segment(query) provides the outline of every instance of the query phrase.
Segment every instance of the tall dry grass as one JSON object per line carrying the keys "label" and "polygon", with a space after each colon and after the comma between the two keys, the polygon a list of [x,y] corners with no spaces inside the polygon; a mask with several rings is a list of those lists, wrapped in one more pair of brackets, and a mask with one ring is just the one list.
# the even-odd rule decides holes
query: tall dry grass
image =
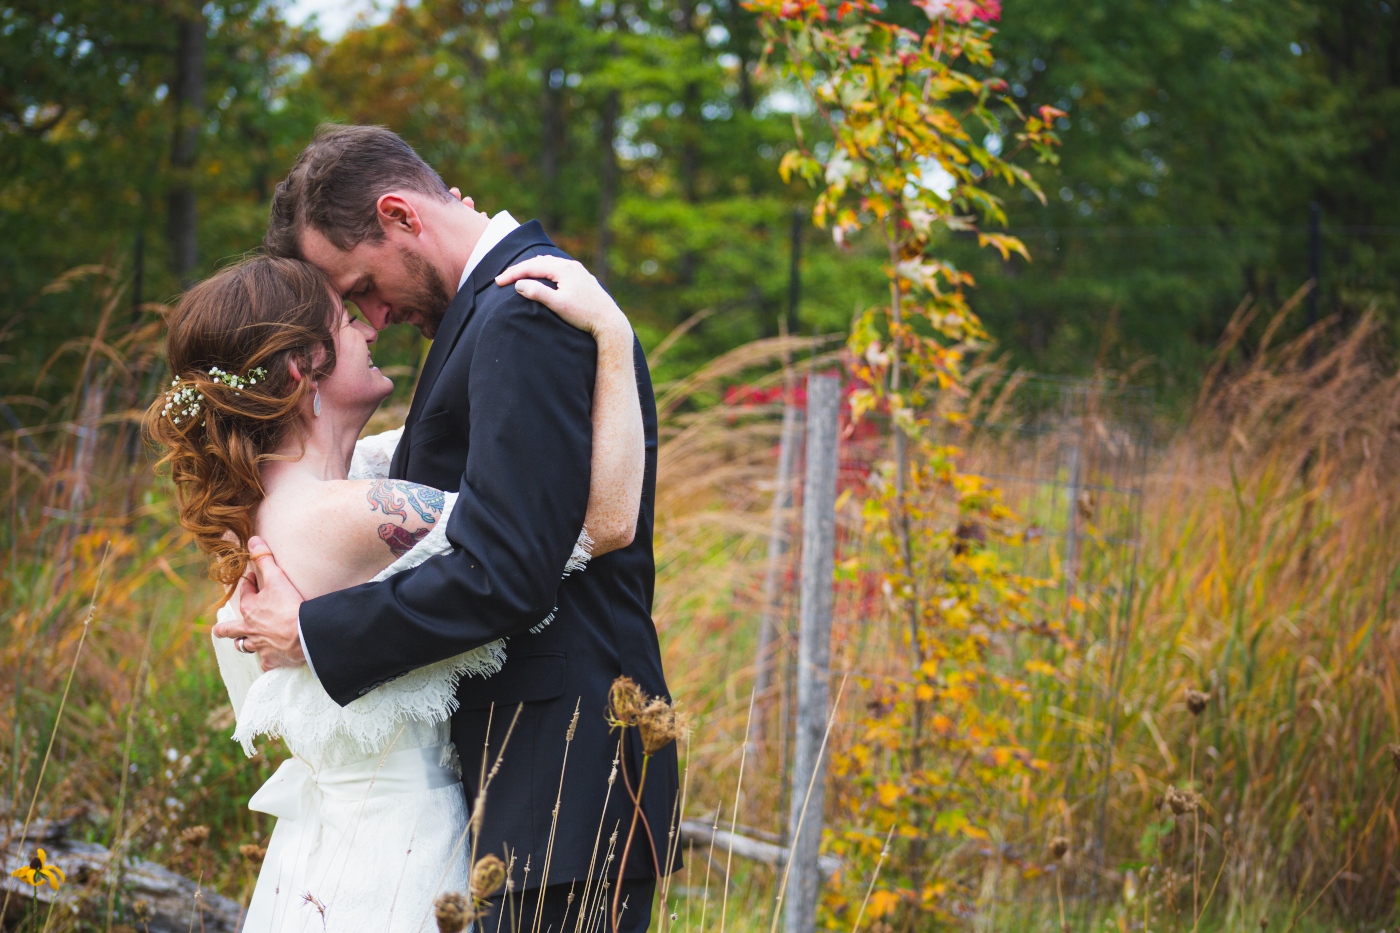
{"label": "tall dry grass", "polygon": [[[946,841],[942,849],[970,919],[1002,915],[1033,926],[1058,916],[1053,876],[1065,880],[1071,920],[1109,912],[1140,927],[1145,906],[1151,923],[1251,928],[1262,917],[1299,930],[1325,918],[1378,929],[1394,918],[1397,892],[1396,722],[1394,590],[1400,569],[1394,501],[1400,490],[1400,380],[1389,363],[1379,322],[1366,318],[1348,329],[1333,321],[1286,345],[1272,345],[1282,313],[1254,346],[1228,345],[1185,423],[1158,422],[1143,477],[1135,548],[1094,546],[1088,527],[1079,560],[1094,561],[1099,586],[1048,594],[1044,609],[1059,614],[1078,642],[1049,675],[1036,675],[1030,702],[1015,712],[1022,742],[1052,766],[1038,783],[979,801],[994,829],[993,844]],[[710,454],[725,454],[721,465],[671,466],[705,506],[668,514],[667,521],[704,524],[710,538],[661,537],[687,558],[666,567],[658,616],[677,693],[705,714],[691,756],[693,814],[730,813],[751,683],[776,426],[772,413],[746,436],[712,420]],[[871,614],[867,595],[843,585],[838,602],[833,667],[859,674],[891,674],[906,661],[892,620]],[[756,752],[762,764],[743,795],[740,822],[778,837],[784,829],[783,749],[777,740]],[[987,441],[974,430],[962,436],[970,468],[1001,477],[1025,473],[1026,444]],[[1170,787],[1201,793],[1200,824],[1183,845],[1163,799]],[[743,897],[760,914],[770,909],[775,873],[746,866]],[[858,521],[844,513],[841,558],[870,557]],[[833,832],[869,832],[841,811],[839,788],[827,823]],[[1031,518],[1044,506],[1044,486],[1007,499]],[[871,696],[856,679],[848,691],[848,722]],[[1187,690],[1209,691],[1210,703],[1198,718],[1187,710]],[[1037,567],[1064,574],[1062,538]],[[1046,847],[1062,834],[1072,845],[1058,864]],[[974,398],[984,413],[1000,401],[999,390]],[[1008,644],[1005,663],[1025,660]],[[855,444],[842,457],[870,456]],[[839,722],[833,743],[847,741]]]}
{"label": "tall dry grass", "polygon": [[[944,839],[939,854],[973,925],[1006,930],[1058,923],[1057,877],[1072,926],[1115,916],[1122,929],[1140,928],[1146,904],[1151,928],[1191,928],[1199,911],[1213,928],[1243,929],[1267,914],[1274,930],[1332,917],[1355,929],[1392,918],[1397,892],[1396,770],[1388,746],[1399,739],[1394,663],[1395,497],[1400,488],[1400,380],[1385,363],[1378,324],[1367,319],[1346,330],[1334,322],[1291,344],[1223,347],[1222,364],[1185,424],[1159,425],[1142,498],[1136,565],[1111,548],[1099,552],[1098,580],[1137,580],[1130,603],[1087,589],[1072,601],[1052,589],[1044,602],[1079,640],[1014,713],[1022,742],[1051,766],[1031,787],[1005,787],[981,803],[994,830],[992,842]],[[212,827],[202,866],[207,884],[238,898],[250,877],[236,850],[270,829],[244,803],[272,768],[229,742],[225,699],[206,641],[216,592],[204,579],[202,562],[174,525],[168,494],[133,441],[134,415],[161,378],[153,329],[126,326],[115,278],[91,269],[63,287],[93,287],[95,335],[64,350],[81,356],[83,377],[63,402],[3,438],[4,566],[0,571],[0,790],[15,821],[35,802],[40,815],[78,814],[78,833],[193,873],[197,864],[179,834],[194,823]],[[687,816],[780,839],[786,810],[786,748],[779,725],[791,710],[783,668],[757,714],[770,718],[764,743],[745,748],[778,435],[776,405],[723,403],[728,386],[777,386],[785,353],[807,360],[831,346],[776,339],[736,349],[679,384],[659,387],[662,422],[657,537],[657,616],[673,693],[698,724],[687,746]],[[669,896],[675,929],[768,929],[781,872],[693,848]],[[899,629],[850,562],[839,576],[833,667],[852,672],[831,740],[836,751],[853,740],[850,714],[872,700],[862,678],[906,669]],[[883,456],[883,439],[852,437],[844,454],[840,561],[871,557],[858,509],[864,467]],[[1170,818],[1156,803],[1171,786],[1201,792],[1200,832],[1171,851]],[[1013,474],[1023,453],[1014,443],[982,443],[975,433],[962,438],[971,465],[990,474]],[[129,920],[121,892],[89,879],[90,925]],[[868,833],[839,786],[825,817],[833,833]],[[837,881],[867,895],[886,883],[866,867]],[[792,563],[778,656],[792,653]],[[1185,710],[1187,689],[1209,690],[1212,699],[1199,718]],[[864,915],[862,929],[899,929],[899,917]],[[1072,843],[1062,863],[1045,852],[1056,835]],[[75,678],[62,718],[58,706],[69,669]],[[1024,663],[1011,644],[999,656],[1008,666]],[[94,622],[77,654],[92,593]],[[1171,898],[1163,896],[1168,868],[1178,875]],[[1009,498],[1030,516],[1036,500]]]}

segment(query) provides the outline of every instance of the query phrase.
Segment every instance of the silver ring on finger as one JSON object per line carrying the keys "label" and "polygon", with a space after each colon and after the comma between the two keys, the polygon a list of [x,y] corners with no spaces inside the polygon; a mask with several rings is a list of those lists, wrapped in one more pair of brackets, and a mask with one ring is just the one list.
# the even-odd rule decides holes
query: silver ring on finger
{"label": "silver ring on finger", "polygon": [[241,653],[250,654],[254,653],[245,646],[246,636],[241,636],[235,639],[235,649]]}

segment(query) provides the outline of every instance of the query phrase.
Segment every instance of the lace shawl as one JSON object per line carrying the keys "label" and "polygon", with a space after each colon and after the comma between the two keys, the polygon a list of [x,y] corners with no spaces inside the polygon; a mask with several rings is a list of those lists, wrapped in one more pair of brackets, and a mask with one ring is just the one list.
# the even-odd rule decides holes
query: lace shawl
{"label": "lace shawl", "polygon": [[[324,747],[337,740],[351,739],[369,754],[381,749],[397,733],[405,719],[434,724],[448,720],[457,710],[456,686],[463,676],[488,677],[500,670],[505,660],[505,639],[500,639],[460,655],[410,671],[342,707],[330,698],[307,666],[261,673],[256,656],[238,653],[230,640],[214,638],[216,656],[238,720],[234,736],[249,756],[255,754],[253,740],[260,735],[283,738],[300,747]],[[441,517],[418,544],[374,577],[379,581],[453,549],[444,529],[459,494],[447,491]],[[349,478],[362,480],[385,477],[403,428],[362,439],[356,446]],[[589,561],[592,542],[584,528],[567,563],[563,576],[584,569]],[[219,620],[237,617],[236,609],[226,605],[219,610]],[[530,632],[538,632],[555,617],[553,612]]]}

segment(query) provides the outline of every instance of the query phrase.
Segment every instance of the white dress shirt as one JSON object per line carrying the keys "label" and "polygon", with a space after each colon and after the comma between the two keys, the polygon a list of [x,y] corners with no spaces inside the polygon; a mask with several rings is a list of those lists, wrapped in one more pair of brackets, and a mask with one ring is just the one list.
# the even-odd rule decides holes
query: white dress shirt
{"label": "white dress shirt", "polygon": [[476,244],[466,264],[459,281],[458,290],[465,286],[472,273],[489,252],[520,225],[508,211],[501,211],[492,217]]}
{"label": "white dress shirt", "polygon": [[[472,273],[489,252],[520,225],[508,211],[500,211],[490,219],[488,225],[479,238],[468,259],[459,280],[458,292],[466,285]],[[307,666],[314,677],[316,674],[301,629],[300,619],[298,617],[298,634]]]}

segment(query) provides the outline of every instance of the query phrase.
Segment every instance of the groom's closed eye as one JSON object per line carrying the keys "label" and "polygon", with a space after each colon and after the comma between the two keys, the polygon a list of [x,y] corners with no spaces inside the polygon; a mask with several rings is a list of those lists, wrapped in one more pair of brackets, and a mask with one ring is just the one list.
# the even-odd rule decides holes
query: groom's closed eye
{"label": "groom's closed eye", "polygon": [[353,301],[356,297],[361,297],[373,288],[373,280],[368,278],[358,280],[347,292],[342,295],[343,301]]}

